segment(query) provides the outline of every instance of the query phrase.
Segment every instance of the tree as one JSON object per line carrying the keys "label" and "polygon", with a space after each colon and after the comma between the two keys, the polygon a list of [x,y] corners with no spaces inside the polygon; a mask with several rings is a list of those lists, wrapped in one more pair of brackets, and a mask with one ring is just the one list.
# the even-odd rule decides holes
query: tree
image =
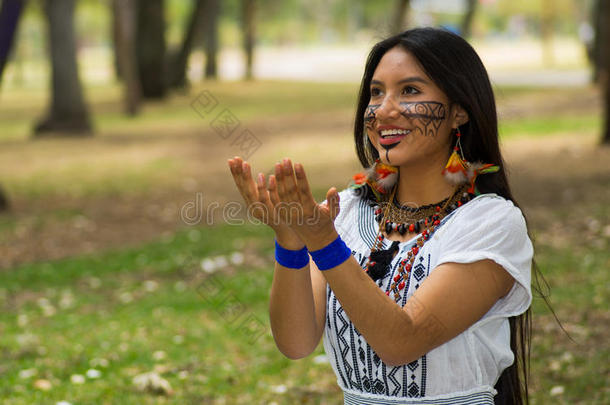
{"label": "tree", "polygon": [[186,75],[189,57],[196,44],[198,38],[203,34],[203,41],[206,58],[206,64],[204,72],[206,78],[215,78],[217,74],[218,26],[218,19],[220,11],[220,4],[219,0],[196,0],[191,17],[187,26],[180,49],[176,54],[170,57],[169,86],[176,88],[185,87],[187,83]]}
{"label": "tree", "polygon": [[115,53],[118,76],[124,85],[124,89],[125,109],[127,114],[134,115],[139,111],[140,97],[140,84],[138,75],[135,46],[135,0],[113,0],[113,31],[115,38]]}
{"label": "tree", "polygon": [[[599,78],[599,82],[604,95],[605,106],[604,111],[604,127],[602,135],[602,144],[610,145],[610,30],[607,23],[598,25],[599,31],[595,34],[599,38],[595,40],[599,44],[600,50],[600,57],[599,61],[600,65]],[[598,10],[605,22],[610,21],[610,0],[598,0],[599,4]]]}
{"label": "tree", "polygon": [[243,33],[243,42],[246,58],[245,80],[252,80],[253,76],[252,70],[253,68],[253,54],[255,30],[254,24],[255,20],[255,0],[242,0],[242,11]]}
{"label": "tree", "polygon": [[467,38],[471,36],[472,26],[478,3],[478,0],[467,0],[467,5],[466,12],[463,18],[460,31],[462,37]]}
{"label": "tree", "polygon": [[169,67],[169,86],[175,88],[181,88],[187,85],[186,75],[188,60],[195,43],[197,35],[202,31],[202,25],[206,10],[206,0],[196,0],[190,19],[185,32],[181,46],[176,54],[170,56]]}
{"label": "tree", "polygon": [[157,99],[165,97],[167,92],[166,59],[165,22],[164,14],[165,8],[165,4],[164,0],[137,0],[136,52],[138,64],[138,74],[140,81],[141,93],[143,98],[150,99]]}
{"label": "tree", "polygon": [[9,210],[9,203],[4,191],[0,188],[0,212],[6,211]]}
{"label": "tree", "polygon": [[2,82],[2,78],[4,69],[7,63],[14,45],[14,41],[18,26],[26,0],[2,0],[0,6],[0,85]]}
{"label": "tree", "polygon": [[75,0],[44,0],[44,10],[47,18],[49,30],[48,40],[51,63],[51,102],[47,116],[35,126],[35,135],[40,135],[58,132],[74,135],[83,135],[91,133],[91,125],[88,112],[79,78],[76,56],[76,42],[74,26],[74,16]]}
{"label": "tree", "polygon": [[408,14],[407,10],[408,10],[410,4],[410,0],[396,0],[396,4],[395,9],[394,18],[392,22],[392,27],[391,29],[394,34],[404,31],[405,25],[404,26]]}
{"label": "tree", "polygon": [[204,74],[206,79],[215,79],[217,76],[217,64],[218,42],[218,21],[220,13],[220,0],[206,0],[207,5],[203,23],[204,29],[204,47],[206,58],[206,62]]}

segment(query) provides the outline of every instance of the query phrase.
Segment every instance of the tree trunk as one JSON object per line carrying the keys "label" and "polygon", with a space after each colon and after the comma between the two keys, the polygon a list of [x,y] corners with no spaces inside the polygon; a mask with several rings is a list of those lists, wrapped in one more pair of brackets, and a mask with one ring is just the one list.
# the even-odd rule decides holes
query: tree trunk
{"label": "tree trunk", "polygon": [[396,0],[396,6],[394,16],[392,23],[392,33],[397,34],[405,30],[405,24],[407,17],[407,11],[410,4],[410,0]]}
{"label": "tree trunk", "polygon": [[10,207],[6,194],[0,186],[0,212],[8,211]]}
{"label": "tree trunk", "polygon": [[116,35],[115,47],[116,63],[121,76],[124,87],[125,112],[129,115],[135,115],[139,112],[140,96],[140,85],[138,76],[135,46],[135,0],[113,0],[113,23]]}
{"label": "tree trunk", "polygon": [[604,117],[604,126],[601,143],[606,145],[610,145],[610,30],[607,26],[610,19],[610,0],[598,0],[602,3],[599,11],[602,13],[602,18],[606,23],[597,28],[603,28],[602,32],[597,32],[595,36],[599,35],[600,57],[600,61],[599,82],[603,91],[605,100]]}
{"label": "tree trunk", "polygon": [[245,80],[253,80],[253,54],[255,30],[254,24],[255,18],[255,0],[242,0],[243,37],[243,42],[246,59],[245,74]]}
{"label": "tree trunk", "polygon": [[461,28],[461,33],[462,37],[467,38],[471,37],[472,25],[478,4],[478,0],[467,0],[467,8],[462,21]]}
{"label": "tree trunk", "polygon": [[72,135],[83,135],[92,133],[88,110],[86,106],[78,73],[76,54],[76,42],[74,26],[74,16],[75,0],[46,0],[44,4],[49,27],[49,44],[52,74],[51,87],[52,96],[48,116],[38,123],[35,128],[35,135],[41,135],[54,132],[59,132]]}
{"label": "tree trunk", "polygon": [[[112,20],[110,28],[110,37],[112,38],[113,66],[116,80],[120,82],[123,80],[123,75],[121,71],[119,50],[120,50],[121,33],[120,31],[118,14],[120,11],[118,5],[119,3],[113,0],[110,5],[112,13]],[[132,25],[135,21],[135,17],[134,15]]]}
{"label": "tree trunk", "polygon": [[137,26],[136,43],[138,66],[138,70],[142,95],[145,99],[157,99],[164,98],[167,92],[166,61],[165,57],[166,49],[165,35],[164,0],[137,0]]}
{"label": "tree trunk", "polygon": [[177,53],[169,58],[169,86],[173,88],[184,88],[187,84],[187,74],[188,60],[195,43],[195,39],[202,31],[202,27],[205,16],[207,0],[196,0],[187,28],[185,32],[181,47]]}
{"label": "tree trunk", "polygon": [[204,74],[206,79],[217,79],[217,64],[218,42],[218,22],[220,11],[220,0],[207,0],[207,4],[204,23],[204,46],[206,58],[205,72]]}
{"label": "tree trunk", "polygon": [[600,80],[601,71],[604,70],[604,60],[607,58],[608,48],[604,42],[605,39],[609,30],[607,16],[610,5],[608,0],[596,0],[593,7],[592,14],[592,21],[594,29],[594,39],[592,52],[593,72],[593,82],[598,84]]}
{"label": "tree trunk", "polygon": [[0,85],[2,82],[3,71],[11,54],[11,51],[14,45],[14,41],[18,26],[26,0],[2,0],[0,3]]}

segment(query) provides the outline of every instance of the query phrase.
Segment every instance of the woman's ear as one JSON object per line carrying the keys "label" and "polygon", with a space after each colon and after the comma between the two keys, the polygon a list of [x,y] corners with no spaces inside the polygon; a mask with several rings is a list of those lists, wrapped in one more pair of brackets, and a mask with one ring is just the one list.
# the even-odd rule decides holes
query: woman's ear
{"label": "woman's ear", "polygon": [[467,112],[458,104],[454,104],[452,110],[453,127],[461,126],[469,121],[469,116]]}

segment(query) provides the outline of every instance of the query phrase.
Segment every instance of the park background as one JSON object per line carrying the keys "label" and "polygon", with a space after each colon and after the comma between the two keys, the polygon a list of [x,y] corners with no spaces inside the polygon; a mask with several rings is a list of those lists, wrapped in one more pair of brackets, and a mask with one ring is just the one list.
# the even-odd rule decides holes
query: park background
{"label": "park background", "polygon": [[610,31],[609,0],[350,1],[344,0],[0,0],[0,400],[8,404],[340,404],[343,398],[321,344],[310,357],[292,362],[277,351],[269,329],[268,300],[273,270],[273,234],[263,226],[251,223],[225,163],[236,154],[247,157],[256,172],[270,173],[273,163],[286,156],[305,165],[318,201],[332,185],[342,190],[359,168],[351,135],[359,83],[369,47],[386,35],[416,26],[441,26],[467,36],[487,66],[497,96],[501,141],[514,193],[528,219],[536,250],[536,261],[550,288],[541,283],[565,332],[540,298],[535,296],[530,387],[532,404],[601,404],[610,402],[609,376],[610,226],[610,152],[606,124]]}

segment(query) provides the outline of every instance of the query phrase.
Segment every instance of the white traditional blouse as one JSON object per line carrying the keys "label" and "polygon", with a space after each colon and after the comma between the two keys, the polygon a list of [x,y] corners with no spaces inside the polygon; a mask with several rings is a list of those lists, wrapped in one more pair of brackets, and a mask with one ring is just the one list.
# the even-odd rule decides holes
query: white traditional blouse
{"label": "white traditional blouse", "polygon": [[[418,252],[406,285],[397,304],[404,306],[407,300],[437,266],[445,262],[469,263],[489,258],[503,267],[516,281],[508,294],[502,298],[478,321],[461,334],[410,363],[399,366],[387,366],[376,354],[354,326],[331,289],[327,286],[326,321],[323,342],[325,350],[344,395],[345,404],[493,404],[494,387],[502,371],[513,363],[514,356],[510,348],[510,334],[508,318],[525,312],[531,303],[530,275],[533,251],[522,213],[512,202],[494,194],[481,194],[446,216],[433,235]],[[357,260],[364,268],[378,230],[373,208],[349,188],[340,192],[340,211],[334,226]],[[416,237],[400,244],[398,252],[391,263],[391,271],[376,283],[384,292],[389,290],[393,278],[398,270],[399,264],[415,241]],[[383,248],[387,249],[392,242],[385,239]]]}

